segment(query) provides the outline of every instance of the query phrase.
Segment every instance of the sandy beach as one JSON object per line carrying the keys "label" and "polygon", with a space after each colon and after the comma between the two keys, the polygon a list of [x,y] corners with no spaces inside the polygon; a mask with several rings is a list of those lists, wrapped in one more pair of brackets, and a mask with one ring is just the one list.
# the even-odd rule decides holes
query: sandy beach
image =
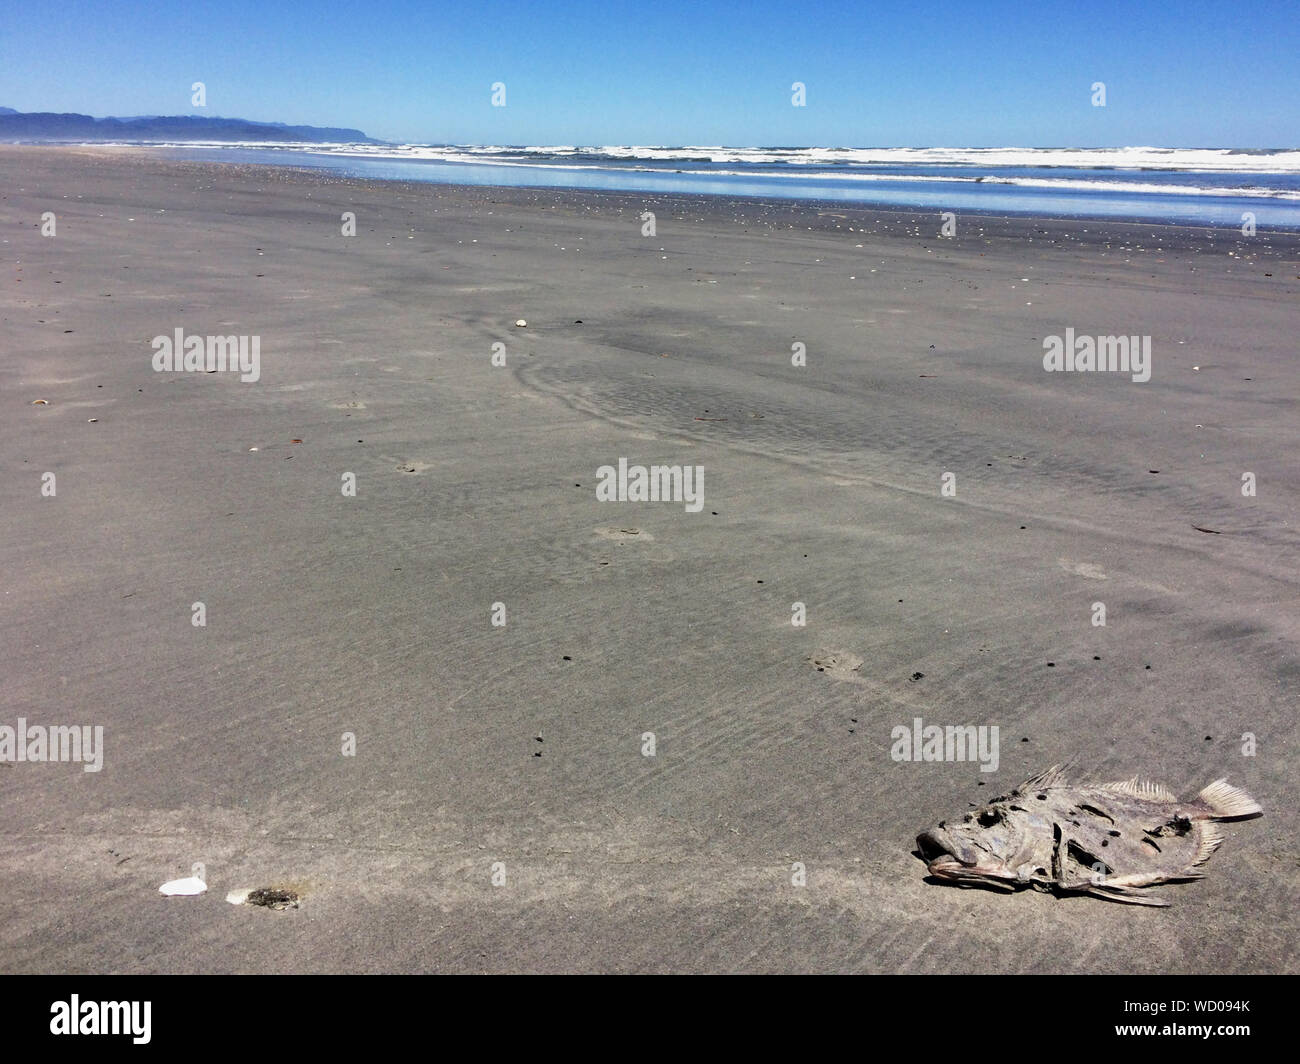
{"label": "sandy beach", "polygon": [[[145,150],[0,147],[0,394],[1,724],[103,726],[102,764],[0,762],[0,972],[1295,972],[1300,948],[1296,705],[1300,682],[1300,237],[1144,224],[957,215],[955,236],[941,238],[939,213],[717,198],[383,183],[281,169],[167,161]],[[1224,775],[1259,800],[1265,817],[1231,825],[1203,880],[1160,888],[1171,909],[937,886],[913,852],[916,833],[1061,761],[1094,780],[1149,776],[1187,797]],[[1150,381],[1112,372],[1045,372],[1044,338],[1066,332],[1151,337]],[[895,761],[890,734],[915,722],[998,728],[998,763]],[[259,376],[154,370],[154,337],[257,336]],[[702,469],[702,506],[597,498],[598,470],[621,463]],[[299,891],[301,906],[281,912],[226,903],[227,892],[274,885]],[[164,899],[157,889],[200,865],[208,891]]]}

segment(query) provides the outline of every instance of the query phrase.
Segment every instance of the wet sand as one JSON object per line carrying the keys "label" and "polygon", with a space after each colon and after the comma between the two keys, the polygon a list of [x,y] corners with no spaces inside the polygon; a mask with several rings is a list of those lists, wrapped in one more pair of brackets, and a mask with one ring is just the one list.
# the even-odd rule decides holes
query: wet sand
{"label": "wet sand", "polygon": [[[1163,226],[958,215],[956,237],[940,239],[938,215],[758,201],[372,183],[285,170],[165,162],[148,152],[0,147],[0,403],[0,658],[7,663],[0,722],[104,727],[103,771],[72,764],[0,763],[0,969],[7,972],[442,971],[1272,972],[1297,970],[1297,691],[1300,686],[1300,368],[1300,239]],[[1148,775],[1186,797],[1223,775],[1259,800],[1265,818],[1231,825],[1203,881],[1161,888],[1171,910],[935,886],[912,851],[916,833],[1062,760],[1098,780]],[[260,337],[260,378],[153,371],[151,339],[175,331]],[[1044,336],[1149,334],[1153,376],[1043,371]],[[597,468],[619,462],[702,466],[704,506],[597,500]],[[999,728],[999,765],[892,760],[892,729],[923,723]],[[304,901],[283,913],[225,903],[227,890],[290,885]],[[157,888],[202,862],[207,894],[164,900]]]}

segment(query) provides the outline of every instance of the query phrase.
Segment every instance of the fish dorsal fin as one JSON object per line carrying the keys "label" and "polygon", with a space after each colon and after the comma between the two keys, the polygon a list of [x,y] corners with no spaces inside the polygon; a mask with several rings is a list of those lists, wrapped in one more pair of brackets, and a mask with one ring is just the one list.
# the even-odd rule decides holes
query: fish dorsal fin
{"label": "fish dorsal fin", "polygon": [[1068,782],[1066,776],[1066,770],[1063,766],[1058,764],[1051,767],[1025,781],[1017,790],[1021,792],[1066,786]]}
{"label": "fish dorsal fin", "polygon": [[1216,816],[1223,818],[1241,818],[1262,815],[1262,809],[1247,793],[1228,784],[1226,779],[1219,779],[1206,786],[1197,796],[1210,807]]}
{"label": "fish dorsal fin", "polygon": [[1098,785],[1099,789],[1119,794],[1123,794],[1149,800],[1175,802],[1179,799],[1164,785],[1136,777],[1129,780],[1107,783]]}

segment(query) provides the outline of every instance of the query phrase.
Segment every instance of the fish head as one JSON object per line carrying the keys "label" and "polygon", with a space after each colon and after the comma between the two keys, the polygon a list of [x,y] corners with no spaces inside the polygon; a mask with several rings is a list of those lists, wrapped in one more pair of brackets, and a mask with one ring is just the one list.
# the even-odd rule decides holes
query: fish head
{"label": "fish head", "polygon": [[943,822],[917,836],[917,847],[930,875],[948,881],[962,883],[977,883],[1003,889],[1015,889],[1015,884],[1025,884],[1026,878],[1023,869],[1028,857],[1028,826],[1018,812],[999,802],[994,803],[966,814],[960,822]]}

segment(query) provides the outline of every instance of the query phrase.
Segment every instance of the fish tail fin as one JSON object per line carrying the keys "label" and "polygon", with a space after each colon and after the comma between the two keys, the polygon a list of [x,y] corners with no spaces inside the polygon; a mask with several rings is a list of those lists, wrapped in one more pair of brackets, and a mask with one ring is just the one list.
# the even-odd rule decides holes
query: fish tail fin
{"label": "fish tail fin", "polygon": [[1219,779],[1206,786],[1197,796],[1207,806],[1215,819],[1234,819],[1252,817],[1262,815],[1262,807],[1244,791],[1228,784],[1226,779]]}

